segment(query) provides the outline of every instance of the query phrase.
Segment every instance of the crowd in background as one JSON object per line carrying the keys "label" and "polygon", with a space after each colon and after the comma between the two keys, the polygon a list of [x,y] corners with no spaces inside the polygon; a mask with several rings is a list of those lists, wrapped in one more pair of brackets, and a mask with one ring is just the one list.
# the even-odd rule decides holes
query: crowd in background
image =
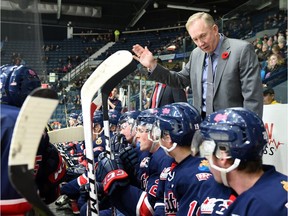
{"label": "crowd in background", "polygon": [[[224,23],[223,30],[224,35],[228,37],[234,37],[246,39],[256,34],[257,28],[265,30],[273,28],[279,29],[275,35],[266,35],[257,38],[251,42],[254,46],[261,68],[261,77],[264,87],[269,87],[271,81],[274,76],[285,76],[287,69],[287,43],[288,39],[287,20],[287,15],[281,11],[273,15],[269,14],[261,21],[261,26],[257,25],[251,16],[241,16],[234,20],[230,20]],[[139,93],[140,80],[148,81],[149,79],[146,73],[141,73],[140,69],[133,72],[117,86],[118,89],[123,88],[127,95],[128,86],[130,86],[130,98],[133,98],[130,104],[132,109],[142,109],[147,108],[147,104],[151,98],[153,87],[153,83],[147,83],[143,85],[143,91]],[[60,104],[69,106],[68,110],[81,109],[81,101],[80,94],[81,88],[94,69],[92,69],[84,75],[80,75],[69,84],[62,83],[60,79],[63,76],[58,76],[58,80],[49,83],[50,86],[57,91],[60,99]],[[83,43],[87,43],[87,46],[82,51],[84,55],[67,55],[66,59],[60,58],[58,60],[57,67],[52,70],[58,74],[66,74],[70,72],[85,59],[83,56],[89,56],[97,50],[90,46],[90,42],[109,42],[114,40],[113,33],[96,35],[83,34],[83,36],[79,36]],[[151,50],[155,56],[161,57],[161,55],[174,53],[183,52],[188,45],[193,44],[187,32],[180,28],[174,28],[170,31],[179,31],[178,37],[169,38],[163,37],[159,31],[155,31],[155,35],[159,37],[159,41],[165,41],[165,45]],[[50,42],[43,45],[42,48],[44,54],[40,59],[48,65],[50,58],[47,53],[57,52],[63,50],[63,47],[56,42],[51,44]],[[180,71],[182,67],[183,59],[177,60],[163,60],[163,65],[168,68],[175,71]],[[25,64],[25,56],[21,53],[11,53],[11,63],[16,65]],[[118,43],[126,44],[129,39],[124,34],[120,34]],[[145,45],[149,48],[155,45],[148,39]],[[185,89],[188,98],[190,89]],[[106,57],[112,54],[107,50]],[[142,108],[139,101],[142,97]],[[186,39],[186,44],[183,44],[183,39]],[[81,33],[94,33],[89,31]],[[4,40],[8,43],[8,37]],[[123,110],[127,110],[126,106]]]}

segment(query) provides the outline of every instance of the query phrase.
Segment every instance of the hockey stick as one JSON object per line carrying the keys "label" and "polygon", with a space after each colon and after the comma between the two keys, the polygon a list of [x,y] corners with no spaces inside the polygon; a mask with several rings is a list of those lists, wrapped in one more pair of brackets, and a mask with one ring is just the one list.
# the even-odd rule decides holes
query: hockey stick
{"label": "hockey stick", "polygon": [[[54,144],[61,155],[70,167],[72,167],[76,165],[73,161],[67,154],[60,143],[63,143],[73,141],[83,141],[84,139],[84,127],[82,126],[78,126],[76,127],[69,127],[61,129],[50,131],[48,133],[50,142]],[[95,113],[94,112],[97,108],[99,106],[102,104],[102,98],[100,93],[92,102],[91,105],[91,113]]]}
{"label": "hockey stick", "polygon": [[[76,127],[70,127],[53,130],[48,132],[49,136],[49,139],[51,143],[59,143],[73,141],[83,141],[84,139],[84,127],[82,126],[78,126]],[[102,97],[100,93],[92,102],[91,105],[91,117],[98,106],[101,106],[102,102]]]}
{"label": "hockey stick", "polygon": [[47,123],[58,104],[58,97],[56,92],[50,89],[36,89],[28,95],[19,113],[14,129],[11,142],[8,164],[9,168],[9,176],[10,180],[19,193],[32,205],[36,212],[43,216],[50,215],[54,215],[47,205],[43,203],[38,195],[37,187],[34,180],[34,169],[35,159],[40,141]]}
{"label": "hockey stick", "polygon": [[[83,117],[84,134],[86,150],[86,155],[88,163],[88,175],[90,188],[89,195],[90,198],[88,207],[90,207],[90,211],[87,211],[93,215],[99,215],[99,211],[97,195],[97,191],[95,179],[94,164],[94,159],[92,141],[92,129],[91,102],[93,97],[100,88],[109,80],[116,74],[127,70],[132,71],[134,67],[132,63],[133,58],[131,52],[122,50],[116,52],[103,61],[90,76],[84,84],[81,90],[82,109]],[[118,83],[120,80],[113,80],[114,83]]]}
{"label": "hockey stick", "polygon": [[79,126],[75,127],[71,127],[59,129],[51,131],[48,132],[50,142],[54,144],[55,143],[60,143],[72,141],[83,141],[84,139],[84,127],[82,126]]}
{"label": "hockey stick", "polygon": [[57,143],[58,144],[54,144],[58,151],[62,157],[66,162],[69,166],[70,167],[76,166],[75,165],[75,163],[73,161],[68,155],[63,148],[63,146],[61,144]]}
{"label": "hockey stick", "polygon": [[[130,70],[126,70],[120,73],[115,74],[111,79],[107,81],[101,89],[102,99],[102,106],[103,116],[104,126],[104,130],[106,145],[106,151],[109,151],[111,156],[111,159],[114,159],[113,152],[111,152],[110,139],[109,117],[108,114],[108,101],[109,95],[115,86],[117,86],[117,84],[130,74],[136,70],[134,69]],[[115,82],[115,80],[117,81],[119,82]]]}
{"label": "hockey stick", "polygon": [[[130,70],[124,70],[120,72],[117,73],[107,81],[101,89],[102,101],[103,122],[104,127],[104,131],[106,147],[106,152],[107,150],[110,154],[110,158],[113,159],[114,159],[114,152],[111,151],[110,134],[109,118],[108,111],[109,113],[108,100],[109,96],[111,92],[117,85],[120,81],[121,81],[131,73],[135,71],[136,65],[135,63],[135,67]],[[115,207],[112,207],[112,214],[113,216],[116,215],[116,211]]]}

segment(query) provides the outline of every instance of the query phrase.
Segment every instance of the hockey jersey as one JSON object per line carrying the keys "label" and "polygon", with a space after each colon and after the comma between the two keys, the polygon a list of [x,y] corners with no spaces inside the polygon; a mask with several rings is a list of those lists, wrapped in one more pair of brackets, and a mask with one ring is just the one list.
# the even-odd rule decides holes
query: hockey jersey
{"label": "hockey jersey", "polygon": [[155,204],[156,200],[156,195],[158,187],[159,178],[160,174],[163,169],[171,164],[171,160],[169,156],[167,156],[162,148],[160,148],[152,154],[144,151],[141,157],[142,159],[139,165],[138,175],[138,179],[141,183],[141,188],[136,187],[132,185],[125,187],[116,193],[112,195],[113,205],[125,215],[135,215],[152,216],[154,212],[153,208]]}
{"label": "hockey jersey", "polygon": [[288,215],[288,199],[287,201],[288,193],[288,181],[287,176],[276,171],[274,166],[264,165],[264,173],[258,181],[248,190],[243,193],[237,197],[235,201],[228,207],[227,211],[225,211],[225,215],[243,215],[248,216],[261,215],[265,216],[272,215]]}
{"label": "hockey jersey", "polygon": [[[9,180],[8,169],[8,160],[11,141],[15,123],[19,114],[20,108],[8,105],[1,104],[1,199],[0,203],[1,215],[9,214],[11,215],[22,214],[31,210],[31,206],[14,188]],[[35,175],[35,181],[40,191],[40,195],[46,203],[51,203],[57,198],[59,190],[58,186],[65,176],[66,170],[66,166],[57,150],[49,141],[48,135],[45,133],[42,137],[35,160],[35,167],[34,171]]]}
{"label": "hockey jersey", "polygon": [[189,215],[190,209],[193,205],[192,201],[194,200],[197,195],[197,193],[200,188],[201,184],[211,177],[212,175],[209,170],[208,165],[208,161],[203,158],[194,157],[190,155],[179,163],[174,162],[171,166],[171,170],[168,174],[165,184],[164,200],[165,204],[165,215]]}

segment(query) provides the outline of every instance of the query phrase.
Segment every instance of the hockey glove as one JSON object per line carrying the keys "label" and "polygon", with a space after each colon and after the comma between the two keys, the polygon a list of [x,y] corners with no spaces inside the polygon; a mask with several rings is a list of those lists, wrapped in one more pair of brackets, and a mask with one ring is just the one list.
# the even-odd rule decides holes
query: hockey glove
{"label": "hockey glove", "polygon": [[119,153],[119,156],[122,161],[125,168],[125,170],[134,170],[138,163],[138,155],[136,151],[132,146],[128,146],[128,147],[121,149]]}
{"label": "hockey glove", "polygon": [[123,166],[120,161],[117,157],[113,160],[110,159],[110,156],[108,152],[104,152],[99,155],[98,160],[98,165],[96,169],[96,179],[97,181],[102,183],[103,185],[104,193],[110,195],[119,187],[123,187],[129,184],[128,174],[124,171]]}
{"label": "hockey glove", "polygon": [[127,147],[128,144],[126,139],[124,135],[122,134],[116,134],[116,135],[112,137],[110,141],[111,145],[111,152],[112,152],[117,155],[118,155],[121,150],[126,147]]}
{"label": "hockey glove", "polygon": [[59,184],[63,181],[66,174],[66,165],[62,159],[56,148],[56,147],[51,144],[47,144],[49,145],[45,146],[44,151],[42,155],[42,164],[41,169],[38,169],[35,181],[38,186],[40,193],[41,198],[43,199],[46,204],[49,204],[55,201],[59,195]]}

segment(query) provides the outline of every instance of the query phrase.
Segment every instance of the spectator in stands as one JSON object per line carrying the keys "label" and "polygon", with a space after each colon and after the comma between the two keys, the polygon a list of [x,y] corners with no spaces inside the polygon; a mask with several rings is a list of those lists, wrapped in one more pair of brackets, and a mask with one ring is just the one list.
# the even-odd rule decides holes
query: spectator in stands
{"label": "spectator in stands", "polygon": [[272,51],[273,43],[273,37],[269,37],[268,41],[267,42],[269,52],[270,51]]}
{"label": "spectator in stands", "polygon": [[118,111],[120,113],[122,110],[122,104],[121,100],[118,99],[118,92],[117,88],[114,88],[111,92],[111,94],[108,99],[108,105],[109,109],[113,109]]}
{"label": "spectator in stands", "polygon": [[[118,92],[117,88],[114,88],[111,92],[111,93],[108,99],[108,110],[113,109],[119,112],[120,113],[121,113],[123,106],[122,108],[122,104],[121,100],[118,99]],[[102,110],[102,105],[101,105],[97,107],[97,110]]]}
{"label": "spectator in stands", "polygon": [[77,94],[74,99],[74,101],[73,101],[76,108],[77,109],[81,109],[81,99],[79,94]]}
{"label": "spectator in stands", "polygon": [[281,104],[275,100],[275,93],[273,88],[265,87],[263,89],[263,101],[264,105]]}
{"label": "spectator in stands", "polygon": [[[221,109],[229,107],[244,107],[255,112],[262,118],[263,106],[263,101],[262,84],[260,76],[260,71],[259,62],[253,46],[249,42],[241,40],[226,38],[223,34],[219,34],[219,30],[212,16],[203,12],[199,12],[192,15],[186,23],[186,27],[190,35],[197,47],[191,52],[189,61],[180,72],[170,71],[160,65],[158,65],[152,54],[147,47],[144,48],[138,44],[134,45],[132,50],[135,54],[134,58],[139,61],[144,66],[148,68],[150,72],[150,79],[158,81],[174,87],[183,88],[191,85],[193,94],[193,104],[202,115],[203,118],[212,112]],[[212,82],[207,82],[208,72],[216,74],[215,79],[211,78]],[[213,59],[214,64],[209,61],[211,54]],[[215,88],[206,88],[208,86]],[[209,96],[208,100],[205,99]]]}
{"label": "spectator in stands", "polygon": [[73,61],[73,59],[69,54],[66,59],[67,64],[68,63]]}
{"label": "spectator in stands", "polygon": [[258,39],[255,50],[255,52],[258,56],[259,52],[261,52],[263,43],[264,42],[260,39]]}
{"label": "spectator in stands", "polygon": [[77,55],[75,58],[76,64],[79,65],[82,61],[81,56]]}
{"label": "spectator in stands", "polygon": [[287,49],[285,37],[281,35],[281,36],[278,37],[278,44],[280,51],[282,57],[287,58]]}
{"label": "spectator in stands", "polygon": [[266,67],[264,69],[265,73],[264,78],[265,79],[280,71],[284,69],[284,60],[281,55],[272,53],[274,54],[271,54],[268,59],[268,63]]}
{"label": "spectator in stands", "polygon": [[280,46],[279,48],[278,44],[274,44],[272,48],[272,52],[273,54],[277,54],[284,58],[283,53],[281,53]]}
{"label": "spectator in stands", "polygon": [[18,65],[17,66],[21,65],[22,59],[19,57],[17,57],[14,61],[14,65]]}
{"label": "spectator in stands", "polygon": [[269,51],[268,46],[267,42],[266,44],[265,42],[262,46],[262,48],[260,52],[259,50],[258,57],[259,62],[266,61],[267,61],[269,56],[271,55],[271,51]]}

